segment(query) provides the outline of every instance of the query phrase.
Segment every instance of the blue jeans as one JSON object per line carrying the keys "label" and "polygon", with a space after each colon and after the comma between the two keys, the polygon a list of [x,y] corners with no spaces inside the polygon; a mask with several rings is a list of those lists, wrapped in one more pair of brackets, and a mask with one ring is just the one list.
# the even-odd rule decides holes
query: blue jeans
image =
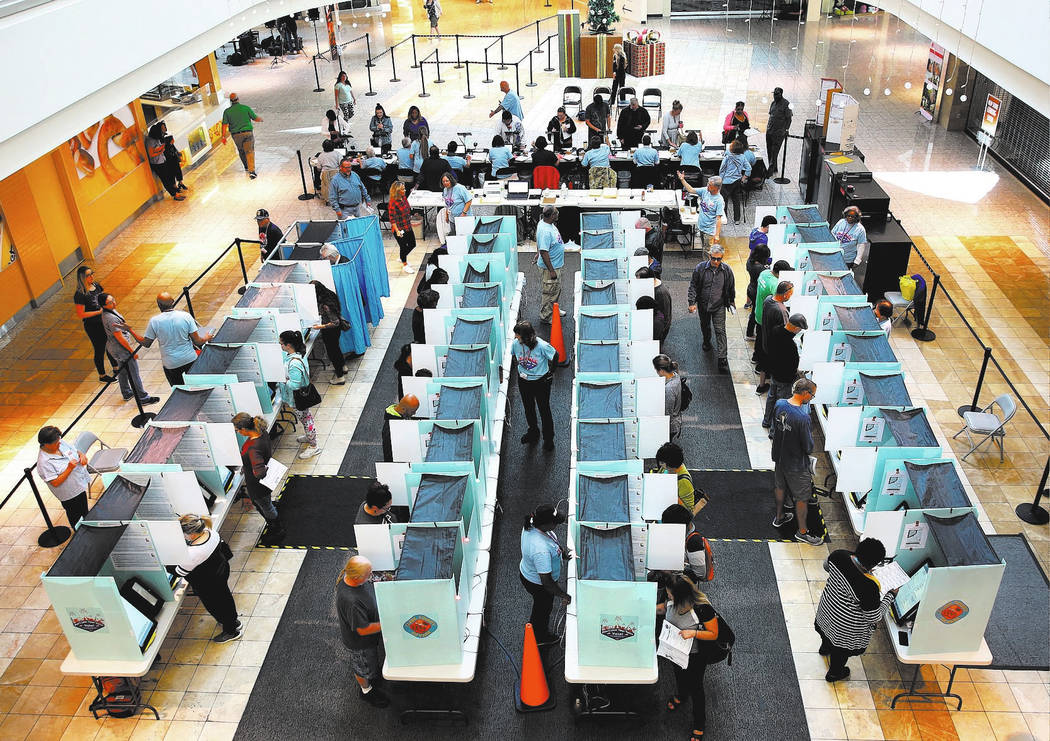
{"label": "blue jeans", "polygon": [[[137,361],[133,358],[129,358],[126,363],[117,374],[117,378],[121,393],[125,401],[130,400],[137,395],[140,400],[144,400],[150,396],[145,390],[140,375]],[[121,362],[110,356],[110,361],[117,367]],[[134,392],[131,385],[134,384]]]}
{"label": "blue jeans", "polygon": [[778,400],[791,397],[791,389],[794,382],[779,382],[772,378],[769,378],[769,387],[762,424],[767,428],[771,426],[775,405]]}

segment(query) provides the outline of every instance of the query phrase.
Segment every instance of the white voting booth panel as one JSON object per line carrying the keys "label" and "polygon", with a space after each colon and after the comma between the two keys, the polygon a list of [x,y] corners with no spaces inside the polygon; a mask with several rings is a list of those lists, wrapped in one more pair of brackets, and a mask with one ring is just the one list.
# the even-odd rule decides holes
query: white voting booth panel
{"label": "white voting booth panel", "polygon": [[863,406],[852,407],[833,407],[828,409],[828,420],[825,444],[825,451],[832,451],[856,446],[858,441],[858,434],[861,426]]}
{"label": "white voting booth panel", "polygon": [[683,569],[684,561],[686,530],[686,524],[676,524],[651,523],[648,528],[648,536],[646,556],[646,566],[648,570],[679,571]]}
{"label": "white voting booth panel", "polygon": [[862,538],[873,538],[882,542],[886,550],[886,558],[893,558],[897,553],[906,512],[902,510],[869,512],[865,516]]}
{"label": "white voting booth panel", "polygon": [[812,370],[817,362],[828,362],[831,351],[832,333],[818,330],[806,330],[801,333],[799,369],[804,370]]}
{"label": "white voting booth panel", "polygon": [[668,474],[651,474],[647,473],[643,475],[644,485],[643,509],[642,518],[648,521],[659,521],[665,509],[678,501],[677,476]]}
{"label": "white voting booth panel", "polygon": [[878,452],[878,448],[843,447],[836,450],[829,450],[830,455],[838,456],[836,468],[837,472],[835,490],[841,493],[854,492],[867,492],[871,488]]}
{"label": "white voting booth panel", "polygon": [[302,331],[302,325],[297,314],[282,312],[276,308],[262,307],[243,308],[235,307],[231,311],[230,316],[237,318],[248,318],[271,317],[275,324],[278,335],[284,331]]}
{"label": "white voting booth panel", "polygon": [[[298,324],[295,328],[307,327],[317,323],[319,319],[319,312],[316,297],[316,289],[310,284],[272,283],[249,283],[248,287],[264,288],[277,287],[291,294],[294,304],[294,309],[290,311],[281,311],[282,314],[287,314],[295,317]],[[257,316],[249,312],[269,308],[279,311],[278,307],[234,307],[231,312],[232,316],[238,317]]]}

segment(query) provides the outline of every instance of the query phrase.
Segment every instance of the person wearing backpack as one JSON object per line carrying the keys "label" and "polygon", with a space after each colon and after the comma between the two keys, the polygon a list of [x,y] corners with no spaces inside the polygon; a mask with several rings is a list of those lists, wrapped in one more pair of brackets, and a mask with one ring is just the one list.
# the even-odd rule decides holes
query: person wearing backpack
{"label": "person wearing backpack", "polygon": [[669,418],[669,441],[676,444],[680,441],[682,427],[682,411],[687,408],[692,396],[684,378],[678,372],[678,364],[670,359],[667,355],[662,354],[654,357],[652,362],[658,375],[665,379],[665,413]]}
{"label": "person wearing backpack", "polygon": [[657,607],[657,613],[663,615],[666,621],[679,628],[682,639],[692,639],[688,664],[685,669],[673,664],[677,692],[667,700],[667,711],[676,712],[681,705],[684,696],[691,698],[693,721],[690,741],[698,741],[702,738],[706,721],[706,703],[704,687],[704,677],[708,664],[719,661],[719,648],[715,645],[720,636],[720,619],[707,597],[688,577],[676,575],[670,579],[665,591],[664,599]]}
{"label": "person wearing backpack", "polygon": [[[684,454],[681,447],[677,444],[669,442],[663,444],[656,453],[656,467],[649,473],[674,473],[677,477],[678,503],[694,514],[698,513],[707,503],[706,494],[701,490],[695,489],[690,472],[684,464]],[[698,502],[696,495],[699,491],[700,497]]]}
{"label": "person wearing backpack", "polygon": [[672,504],[664,510],[661,516],[661,524],[682,524],[686,526],[686,533],[684,547],[683,573],[695,582],[708,581],[713,580],[713,554],[709,541],[697,531],[693,522],[693,514],[680,504]]}

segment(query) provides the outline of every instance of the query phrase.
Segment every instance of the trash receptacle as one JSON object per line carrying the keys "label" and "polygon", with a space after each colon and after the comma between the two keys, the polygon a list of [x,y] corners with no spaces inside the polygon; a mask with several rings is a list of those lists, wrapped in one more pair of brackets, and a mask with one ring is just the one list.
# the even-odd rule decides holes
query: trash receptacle
{"label": "trash receptacle", "polygon": [[413,212],[411,215],[411,223],[414,234],[417,241],[422,241],[424,237],[424,214]]}

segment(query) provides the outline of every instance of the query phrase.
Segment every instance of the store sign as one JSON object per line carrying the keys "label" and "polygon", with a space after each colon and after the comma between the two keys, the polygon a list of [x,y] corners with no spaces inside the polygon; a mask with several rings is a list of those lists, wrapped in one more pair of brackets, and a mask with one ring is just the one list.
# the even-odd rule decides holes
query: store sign
{"label": "store sign", "polygon": [[994,138],[1001,107],[1001,99],[989,94],[987,97],[981,129],[990,137]]}
{"label": "store sign", "polygon": [[920,105],[920,112],[928,121],[932,121],[937,101],[943,68],[945,49],[935,43],[931,43],[928,58],[924,85]]}

